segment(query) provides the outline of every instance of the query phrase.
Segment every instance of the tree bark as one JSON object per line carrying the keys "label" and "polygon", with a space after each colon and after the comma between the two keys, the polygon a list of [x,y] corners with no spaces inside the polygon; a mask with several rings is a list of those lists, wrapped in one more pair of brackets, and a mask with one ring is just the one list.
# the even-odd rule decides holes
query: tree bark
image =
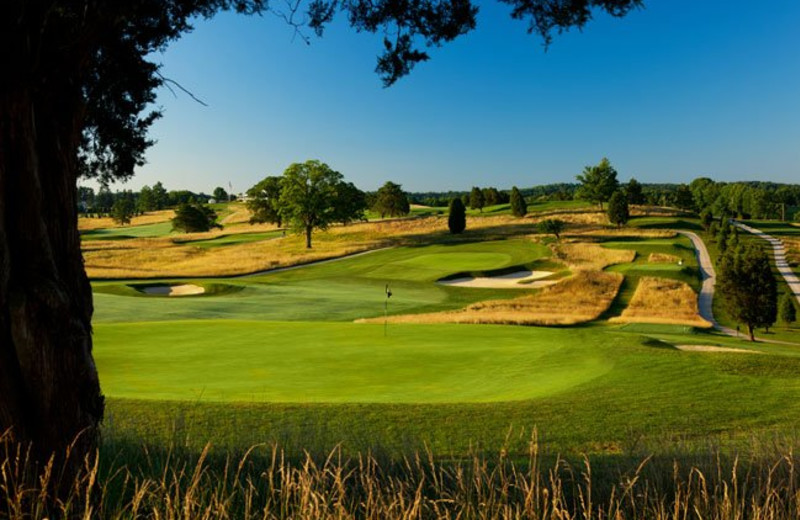
{"label": "tree bark", "polygon": [[312,247],[311,244],[311,240],[312,230],[313,230],[312,226],[306,226],[305,230],[306,242],[306,248],[309,249]]}
{"label": "tree bark", "polygon": [[[58,470],[63,471],[63,485],[68,485],[71,476],[97,448],[104,403],[92,354],[91,321],[93,310],[91,288],[83,266],[77,222],[77,155],[81,134],[82,110],[79,92],[53,100],[45,94],[53,85],[40,89],[36,81],[28,83],[4,82],[0,85],[0,431],[10,430],[16,441],[29,445],[35,461],[43,464],[54,455]],[[67,80],[62,88],[74,88]],[[64,98],[76,101],[65,103]]]}

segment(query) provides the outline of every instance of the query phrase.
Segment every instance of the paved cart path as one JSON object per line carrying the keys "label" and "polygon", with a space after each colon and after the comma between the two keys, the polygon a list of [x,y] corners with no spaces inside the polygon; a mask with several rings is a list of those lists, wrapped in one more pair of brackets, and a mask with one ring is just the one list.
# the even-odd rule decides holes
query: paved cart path
{"label": "paved cart path", "polygon": [[790,290],[791,290],[800,305],[800,280],[790,267],[786,258],[786,250],[782,241],[757,229],[735,221],[732,223],[739,228],[760,237],[770,243],[773,249],[776,267],[785,280]]}

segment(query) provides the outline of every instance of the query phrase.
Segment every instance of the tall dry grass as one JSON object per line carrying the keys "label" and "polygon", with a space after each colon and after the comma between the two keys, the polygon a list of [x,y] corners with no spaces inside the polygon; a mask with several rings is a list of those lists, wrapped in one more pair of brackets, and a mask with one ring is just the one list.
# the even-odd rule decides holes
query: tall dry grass
{"label": "tall dry grass", "polygon": [[[573,325],[595,320],[609,308],[618,291],[623,280],[623,275],[615,273],[583,271],[554,285],[543,288],[537,293],[507,300],[493,300],[476,303],[460,310],[418,314],[392,316],[387,319],[395,323],[454,323],[489,324],[540,325],[544,326],[563,325]],[[378,322],[384,319],[377,319],[360,320],[366,322]]]}
{"label": "tall dry grass", "polygon": [[82,231],[101,229],[127,227],[140,225],[160,223],[170,220],[174,217],[174,210],[162,210],[147,213],[133,217],[130,223],[124,226],[115,222],[112,218],[108,217],[97,218],[87,217],[80,217],[78,220],[78,229]]}
{"label": "tall dry grass", "polygon": [[585,271],[600,271],[606,267],[614,264],[632,262],[636,255],[636,251],[605,248],[598,244],[581,242],[551,244],[554,259],[565,263],[571,270],[580,272]]}
{"label": "tall dry grass", "polygon": [[369,454],[347,459],[336,449],[323,461],[310,456],[291,462],[278,448],[255,447],[239,457],[214,458],[208,448],[198,455],[142,449],[130,459],[120,456],[101,461],[88,459],[82,471],[66,486],[68,492],[57,498],[49,492],[59,472],[50,467],[38,472],[22,452],[6,441],[0,459],[0,517],[16,520],[42,520],[47,518],[192,520],[197,519],[291,519],[444,520],[467,519],[498,520],[526,519],[547,520],[673,520],[691,519],[718,520],[789,520],[800,515],[800,459],[792,452],[740,460],[711,453],[696,463],[676,458],[663,460],[644,457],[615,471],[592,464],[589,458],[572,464],[556,456],[545,464],[534,436],[525,460],[512,460],[503,453],[492,457],[474,455],[461,460],[439,461],[430,453],[409,454],[403,461],[382,461]]}
{"label": "tall dry grass", "polygon": [[610,322],[630,323],[638,322],[687,325],[705,328],[712,327],[711,323],[702,318],[699,314],[697,295],[687,283],[675,280],[653,277],[642,277],[630,302],[620,316],[610,319]]}
{"label": "tall dry grass", "polygon": [[673,264],[678,263],[681,259],[677,256],[664,253],[651,253],[648,257],[648,263],[669,263]]}

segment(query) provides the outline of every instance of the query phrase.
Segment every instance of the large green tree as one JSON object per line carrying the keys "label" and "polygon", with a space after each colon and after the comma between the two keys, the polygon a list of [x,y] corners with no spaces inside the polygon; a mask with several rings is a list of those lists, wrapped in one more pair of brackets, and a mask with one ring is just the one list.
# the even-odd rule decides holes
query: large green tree
{"label": "large green tree", "polygon": [[619,186],[617,178],[617,172],[613,167],[607,158],[603,158],[597,166],[586,166],[582,174],[576,176],[577,180],[581,183],[577,194],[580,199],[599,204],[602,211],[604,201],[608,201],[617,190]]}
{"label": "large green tree", "polygon": [[296,231],[305,235],[307,248],[312,248],[312,234],[315,229],[324,230],[340,218],[336,211],[337,193],[339,186],[344,182],[342,174],[333,170],[326,164],[316,160],[310,160],[303,163],[293,163],[285,171],[281,181],[280,212],[284,220]]}
{"label": "large green tree", "polygon": [[619,227],[627,223],[630,218],[630,214],[629,210],[628,201],[626,194],[619,190],[614,192],[608,202],[608,216],[611,223]]}
{"label": "large green tree", "polygon": [[[157,88],[167,83],[155,61],[168,44],[191,29],[191,22],[227,10],[258,14],[272,8],[265,0],[4,0],[0,5],[0,183],[0,432],[12,428],[19,440],[33,443],[33,457],[46,461],[52,453],[61,453],[81,433],[70,458],[80,464],[84,454],[94,453],[104,406],[92,353],[91,322],[93,310],[91,288],[83,266],[77,222],[77,179],[82,175],[106,181],[129,178],[144,161],[145,151],[152,143],[146,133],[160,114],[153,109]],[[289,4],[289,22],[304,11],[309,28],[319,35],[339,12],[355,30],[385,35],[376,70],[389,86],[429,56],[424,49],[450,41],[475,28],[477,8],[470,0],[371,1],[303,0]],[[541,34],[548,43],[551,33],[586,24],[596,8],[620,17],[643,0],[503,0],[511,6],[511,16],[528,22],[529,31]]]}
{"label": "large green tree", "polygon": [[470,208],[480,210],[481,212],[485,204],[485,198],[482,190],[478,187],[472,187],[470,194]]}
{"label": "large green tree", "polygon": [[772,271],[767,253],[757,244],[752,243],[743,248],[729,248],[720,260],[720,272],[718,282],[719,291],[728,314],[738,322],[743,324],[747,327],[750,339],[754,341],[754,330],[758,327],[768,327],[775,323],[777,316],[777,286]]}
{"label": "large green tree", "polygon": [[410,211],[410,205],[406,194],[402,189],[401,185],[388,181],[377,191],[372,209],[379,214],[383,218],[387,216],[396,217],[407,215]]}
{"label": "large green tree", "polygon": [[272,223],[280,227],[282,226],[282,217],[280,211],[281,177],[277,176],[268,176],[249,189],[247,191],[247,198],[246,207],[250,210],[251,214],[250,223]]}

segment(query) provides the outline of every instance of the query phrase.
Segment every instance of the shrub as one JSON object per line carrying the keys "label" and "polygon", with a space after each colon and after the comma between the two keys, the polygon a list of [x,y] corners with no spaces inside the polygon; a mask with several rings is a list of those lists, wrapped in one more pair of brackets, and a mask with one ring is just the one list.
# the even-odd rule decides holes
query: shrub
{"label": "shrub", "polygon": [[449,208],[448,227],[451,234],[460,234],[466,229],[466,213],[464,204],[460,198],[453,198],[450,203]]}

